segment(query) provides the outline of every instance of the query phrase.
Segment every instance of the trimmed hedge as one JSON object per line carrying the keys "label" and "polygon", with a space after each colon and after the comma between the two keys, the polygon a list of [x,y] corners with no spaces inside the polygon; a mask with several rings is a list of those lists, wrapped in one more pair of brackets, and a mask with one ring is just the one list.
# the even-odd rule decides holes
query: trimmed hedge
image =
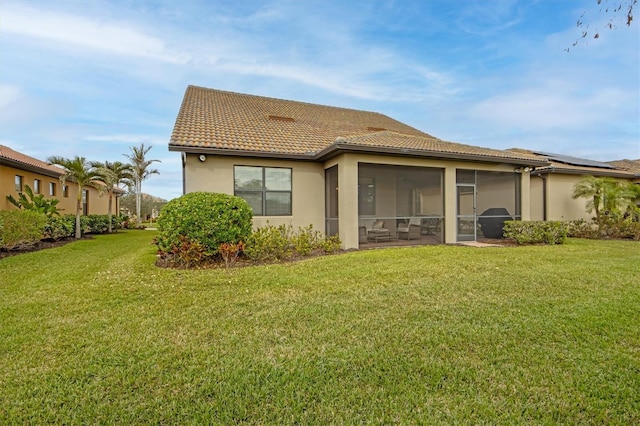
{"label": "trimmed hedge", "polygon": [[505,221],[504,226],[504,237],[513,239],[519,244],[562,244],[566,241],[567,235],[567,224],[559,221]]}
{"label": "trimmed hedge", "polygon": [[181,247],[186,245],[191,249],[195,243],[210,256],[218,255],[219,247],[223,244],[236,244],[247,239],[251,233],[253,212],[251,208],[247,202],[239,197],[219,193],[199,192],[193,192],[172,200],[165,205],[161,211],[157,221],[158,233],[156,244],[161,255],[174,253]]}
{"label": "trimmed hedge", "polygon": [[8,211],[0,211],[0,249],[8,250],[29,248],[39,242],[43,237],[47,219],[44,214],[29,210],[12,210]]}

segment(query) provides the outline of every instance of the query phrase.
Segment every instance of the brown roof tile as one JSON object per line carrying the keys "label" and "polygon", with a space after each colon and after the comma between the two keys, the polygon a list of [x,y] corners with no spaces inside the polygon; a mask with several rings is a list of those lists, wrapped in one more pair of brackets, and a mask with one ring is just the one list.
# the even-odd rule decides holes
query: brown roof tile
{"label": "brown roof tile", "polygon": [[47,175],[51,175],[58,177],[64,173],[60,168],[45,162],[18,152],[4,145],[0,145],[0,161],[2,162],[7,161],[13,163],[16,167],[24,166],[31,169],[35,169],[40,172]]}
{"label": "brown roof tile", "polygon": [[171,137],[169,149],[175,151],[206,151],[210,150],[262,154],[274,154],[312,157],[342,145],[336,139],[352,146],[371,147],[372,152],[381,149],[391,149],[417,151],[424,154],[457,154],[461,156],[517,160],[542,164],[538,159],[529,155],[476,147],[443,141],[419,130],[379,113],[328,106],[235,93],[193,86],[188,86]]}
{"label": "brown roof tile", "polygon": [[452,154],[453,157],[458,156],[475,156],[487,159],[522,160],[534,163],[546,164],[545,160],[529,154],[512,152],[445,141],[432,137],[411,136],[388,131],[384,131],[370,134],[352,136],[340,139],[343,142],[359,145],[364,145],[372,147],[382,147],[400,150],[415,151],[421,151],[431,153],[435,156],[442,154]]}

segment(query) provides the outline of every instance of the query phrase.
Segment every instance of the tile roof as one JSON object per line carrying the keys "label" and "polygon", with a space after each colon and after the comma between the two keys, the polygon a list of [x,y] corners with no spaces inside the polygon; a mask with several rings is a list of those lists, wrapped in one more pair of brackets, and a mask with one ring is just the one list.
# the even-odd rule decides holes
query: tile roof
{"label": "tile roof", "polygon": [[25,167],[29,169],[35,170],[47,175],[57,177],[63,174],[63,170],[58,167],[32,157],[26,155],[12,149],[4,145],[0,145],[0,163],[10,162],[13,165],[17,167]]}
{"label": "tile roof", "polygon": [[317,159],[324,153],[347,146],[369,148],[371,152],[383,150],[397,150],[396,154],[437,156],[467,158],[500,159],[543,164],[540,160],[527,154],[516,153],[447,142],[379,113],[328,106],[223,91],[193,86],[189,86],[186,90],[182,105],[178,114],[169,145],[170,151],[213,152],[233,154],[277,155]]}
{"label": "tile roof", "polygon": [[[614,168],[596,167],[565,163],[551,159],[545,155],[537,154],[529,150],[518,148],[512,148],[507,151],[523,153],[528,153],[541,159],[547,160],[549,164],[543,167],[537,167],[535,171],[537,173],[549,173],[554,172],[572,174],[585,174],[597,176],[608,176],[624,178],[632,178],[634,174],[617,166],[611,162],[603,164],[614,166]],[[575,157],[566,157],[570,159]]]}
{"label": "tile roof", "polygon": [[416,153],[421,152],[428,153],[436,156],[449,154],[448,156],[453,158],[480,157],[484,159],[513,160],[521,160],[540,165],[546,164],[546,160],[537,157],[526,153],[519,153],[475,146],[451,142],[432,137],[411,136],[403,134],[387,131],[339,138],[338,142],[372,147],[387,148]]}
{"label": "tile roof", "polygon": [[611,161],[607,162],[617,168],[626,170],[640,176],[640,159],[634,160],[624,159],[622,160]]}

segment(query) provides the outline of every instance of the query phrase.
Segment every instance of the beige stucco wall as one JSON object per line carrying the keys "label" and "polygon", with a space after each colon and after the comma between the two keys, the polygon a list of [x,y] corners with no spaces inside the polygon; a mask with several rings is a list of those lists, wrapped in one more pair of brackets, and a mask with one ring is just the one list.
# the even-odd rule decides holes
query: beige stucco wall
{"label": "beige stucco wall", "polygon": [[583,198],[573,199],[572,197],[574,185],[583,177],[576,175],[570,175],[564,174],[552,173],[547,175],[547,200],[546,204],[547,212],[547,220],[567,220],[584,219],[588,220],[594,215],[586,212],[586,206],[587,200]]}
{"label": "beige stucco wall", "polygon": [[544,186],[545,184],[543,178],[539,176],[531,176],[530,181],[530,220],[538,221],[544,220],[545,216],[544,215]]}
{"label": "beige stucco wall", "polygon": [[197,155],[187,154],[185,158],[185,193],[201,191],[234,194],[233,170],[234,165],[273,167],[284,167],[292,169],[292,216],[255,216],[253,220],[254,228],[269,224],[274,225],[291,225],[295,229],[310,225],[324,233],[325,228],[324,217],[324,166],[319,163],[284,160],[241,157],[207,155],[204,162],[200,161]]}
{"label": "beige stucco wall", "polygon": [[[37,179],[41,180],[41,192],[46,199],[56,198],[60,200],[57,207],[61,214],[75,214],[76,210],[77,185],[71,181],[67,183],[69,190],[68,197],[63,197],[62,185],[60,181],[57,177],[52,177],[4,165],[0,165],[0,210],[4,210],[17,209],[5,198],[10,195],[17,199],[19,194],[15,189],[15,175],[23,176],[23,186],[28,185],[34,190],[34,180]],[[108,194],[100,195],[95,188],[89,188],[88,209],[88,214],[108,214]],[[55,183],[56,196],[49,196],[49,183]],[[114,197],[112,209],[114,214],[118,212],[116,198]]]}

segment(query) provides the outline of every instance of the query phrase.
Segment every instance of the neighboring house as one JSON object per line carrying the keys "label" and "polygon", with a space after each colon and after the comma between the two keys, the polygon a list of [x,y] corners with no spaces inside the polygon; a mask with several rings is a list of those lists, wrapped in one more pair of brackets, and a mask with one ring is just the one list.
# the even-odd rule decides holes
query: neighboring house
{"label": "neighboring house", "polygon": [[[330,235],[338,234],[345,248],[358,248],[360,243],[397,238],[420,238],[421,243],[452,243],[482,238],[482,219],[530,219],[530,170],[548,165],[547,159],[525,153],[489,149],[444,141],[379,113],[290,101],[188,86],[169,142],[169,150],[182,152],[183,192],[206,191],[234,194],[247,200],[254,210],[254,226],[288,224],[294,227],[312,225]],[[409,224],[420,227],[419,233],[410,231]]]}
{"label": "neighboring house", "polygon": [[521,149],[513,149],[509,151],[534,155],[541,159],[546,159],[550,163],[546,166],[536,168],[531,174],[530,183],[531,209],[530,220],[569,220],[582,219],[589,220],[595,215],[586,211],[587,200],[583,198],[572,198],[575,185],[586,175],[601,177],[610,177],[632,181],[637,181],[639,170],[634,172],[620,167],[620,162],[601,162],[569,156],[544,152]]}
{"label": "neighboring house", "polygon": [[[35,194],[43,194],[46,199],[56,198],[61,201],[56,205],[61,214],[75,214],[78,186],[73,182],[67,182],[65,186],[61,184],[60,177],[63,173],[61,168],[18,152],[4,145],[0,145],[0,210],[16,209],[17,208],[6,199],[10,195],[17,199],[19,193],[24,191],[25,184],[29,186]],[[100,195],[96,189],[91,187],[84,187],[83,192],[83,214],[108,214],[108,194]],[[119,202],[118,198],[124,191],[117,189],[111,212],[117,213],[119,209]]]}

